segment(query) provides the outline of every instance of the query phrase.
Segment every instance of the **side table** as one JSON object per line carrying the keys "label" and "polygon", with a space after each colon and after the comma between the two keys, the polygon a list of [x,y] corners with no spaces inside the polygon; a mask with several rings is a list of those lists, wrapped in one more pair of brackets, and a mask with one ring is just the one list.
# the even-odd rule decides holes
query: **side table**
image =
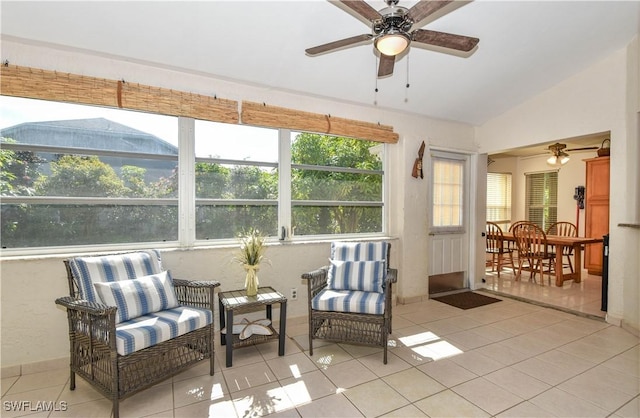
{"label": "side table", "polygon": [[[286,315],[287,299],[280,293],[275,290],[271,287],[259,287],[257,296],[247,296],[245,289],[222,292],[218,292],[220,327],[221,331],[228,324],[226,335],[221,332],[221,344],[226,346],[226,367],[232,367],[233,348],[246,346],[278,339],[279,340],[278,351],[278,356],[283,356],[285,349]],[[266,310],[266,317],[272,321],[272,308],[274,304],[280,304],[280,310],[279,331],[275,331],[272,324],[268,326],[273,333],[270,335],[263,335],[253,334],[248,339],[240,340],[239,335],[232,333],[233,325],[234,315],[244,313],[256,311],[264,307]]]}

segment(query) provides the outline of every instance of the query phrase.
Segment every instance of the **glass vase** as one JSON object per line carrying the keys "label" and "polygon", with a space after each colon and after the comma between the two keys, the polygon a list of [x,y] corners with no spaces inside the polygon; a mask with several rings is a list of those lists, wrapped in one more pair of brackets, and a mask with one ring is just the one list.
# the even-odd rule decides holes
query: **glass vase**
{"label": "glass vase", "polygon": [[255,296],[257,295],[259,283],[257,275],[258,267],[257,265],[251,265],[245,264],[244,267],[246,271],[245,286],[247,296]]}

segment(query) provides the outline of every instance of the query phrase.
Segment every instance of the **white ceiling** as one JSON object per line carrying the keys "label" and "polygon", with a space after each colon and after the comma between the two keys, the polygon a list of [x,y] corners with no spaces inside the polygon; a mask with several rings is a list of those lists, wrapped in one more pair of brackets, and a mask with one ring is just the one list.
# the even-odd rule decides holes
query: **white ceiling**
{"label": "white ceiling", "polygon": [[[463,6],[422,27],[480,38],[479,47],[472,56],[465,58],[414,47],[396,63],[394,76],[377,80],[379,92],[375,93],[376,56],[370,43],[315,57],[305,56],[306,48],[371,31],[368,26],[334,4],[322,0],[294,1],[140,1],[97,1],[43,2],[2,0],[1,6],[1,31],[3,35],[87,50],[153,64],[213,75],[228,79],[344,101],[479,125],[626,46],[638,32],[640,1],[476,1]],[[382,0],[370,0],[369,4],[379,11],[386,6]],[[416,0],[400,0],[400,5],[410,8]],[[405,88],[408,64],[409,89]]]}

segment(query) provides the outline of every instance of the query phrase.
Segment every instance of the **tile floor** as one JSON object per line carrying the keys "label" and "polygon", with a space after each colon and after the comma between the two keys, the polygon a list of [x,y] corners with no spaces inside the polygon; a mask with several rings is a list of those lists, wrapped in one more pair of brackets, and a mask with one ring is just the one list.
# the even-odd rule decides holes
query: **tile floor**
{"label": "tile floor", "polygon": [[520,280],[515,281],[515,276],[510,268],[506,268],[501,271],[500,278],[497,277],[497,273],[487,269],[485,288],[499,294],[512,296],[516,298],[523,299],[581,313],[587,316],[604,318],[607,312],[601,311],[602,277],[588,274],[584,269],[582,273],[582,281],[575,284],[573,280],[565,281],[562,287],[555,286],[555,276],[551,276],[551,286],[548,285],[548,277],[545,273],[544,286],[530,280],[528,272],[523,272]]}
{"label": "tile floor", "polygon": [[[422,417],[553,417],[639,417],[640,411],[640,339],[624,330],[603,322],[503,297],[501,302],[465,311],[433,300],[395,306],[388,364],[383,366],[381,349],[329,343],[315,344],[314,356],[307,355],[307,325],[299,321],[289,324],[285,357],[277,357],[277,342],[238,349],[234,353],[234,366],[224,367],[224,349],[216,346],[216,374],[209,377],[206,362],[123,401],[121,407],[121,417],[249,417],[267,415],[287,417]],[[68,391],[68,370],[58,370],[2,379],[3,418],[31,414],[38,417],[110,417],[111,404],[80,379],[75,392]],[[66,411],[38,412],[11,410],[12,401],[56,401],[56,407],[66,403]]]}

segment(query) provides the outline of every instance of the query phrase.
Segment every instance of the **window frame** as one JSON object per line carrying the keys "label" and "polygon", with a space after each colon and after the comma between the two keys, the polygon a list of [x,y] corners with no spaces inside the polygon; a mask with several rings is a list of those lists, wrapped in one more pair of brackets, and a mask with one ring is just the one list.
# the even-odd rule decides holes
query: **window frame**
{"label": "window frame", "polygon": [[[430,161],[431,189],[429,195],[429,203],[430,207],[429,218],[429,233],[434,235],[455,234],[466,234],[469,223],[469,213],[468,215],[470,176],[469,159],[468,155],[456,154],[450,152],[438,151],[432,151]],[[460,225],[450,226],[438,226],[434,225],[435,215],[435,177],[436,161],[452,161],[458,163],[462,168],[460,196],[459,214],[461,221]]]}
{"label": "window frame", "polygon": [[[291,165],[291,133],[290,129],[278,129],[278,162],[244,161],[225,159],[195,157],[195,118],[180,116],[176,118],[178,123],[178,156],[173,156],[80,148],[47,146],[23,144],[2,144],[7,146],[26,150],[65,153],[77,155],[86,155],[148,158],[158,160],[176,160],[178,164],[178,198],[76,198],[37,196],[3,196],[3,203],[65,203],[90,202],[94,204],[105,203],[116,205],[154,204],[158,205],[175,204],[178,208],[178,239],[174,241],[153,241],[120,243],[49,246],[1,248],[1,256],[17,256],[65,253],[71,251],[113,251],[154,247],[159,248],[188,248],[221,245],[237,242],[234,238],[207,239],[196,239],[196,207],[203,204],[210,205],[225,203],[278,206],[278,222],[276,236],[267,237],[269,242],[276,242],[280,237],[287,241],[330,240],[349,238],[356,239],[387,236],[388,232],[389,216],[387,203],[389,180],[385,172],[388,156],[386,143],[376,144],[382,148],[382,170],[345,169],[336,167],[335,171],[366,173],[374,172],[382,176],[382,201],[376,202],[295,201],[297,205],[321,204],[374,205],[382,207],[382,223],[380,232],[291,236],[291,210],[293,202],[291,198],[291,168],[309,168],[305,165]],[[278,200],[270,200],[236,199],[232,200],[195,198],[195,164],[199,162],[214,162],[220,164],[240,164],[248,166],[266,166],[278,168]],[[283,237],[279,231],[286,230]],[[85,104],[77,104],[84,106],[92,106]],[[52,103],[57,101],[45,100]]]}

